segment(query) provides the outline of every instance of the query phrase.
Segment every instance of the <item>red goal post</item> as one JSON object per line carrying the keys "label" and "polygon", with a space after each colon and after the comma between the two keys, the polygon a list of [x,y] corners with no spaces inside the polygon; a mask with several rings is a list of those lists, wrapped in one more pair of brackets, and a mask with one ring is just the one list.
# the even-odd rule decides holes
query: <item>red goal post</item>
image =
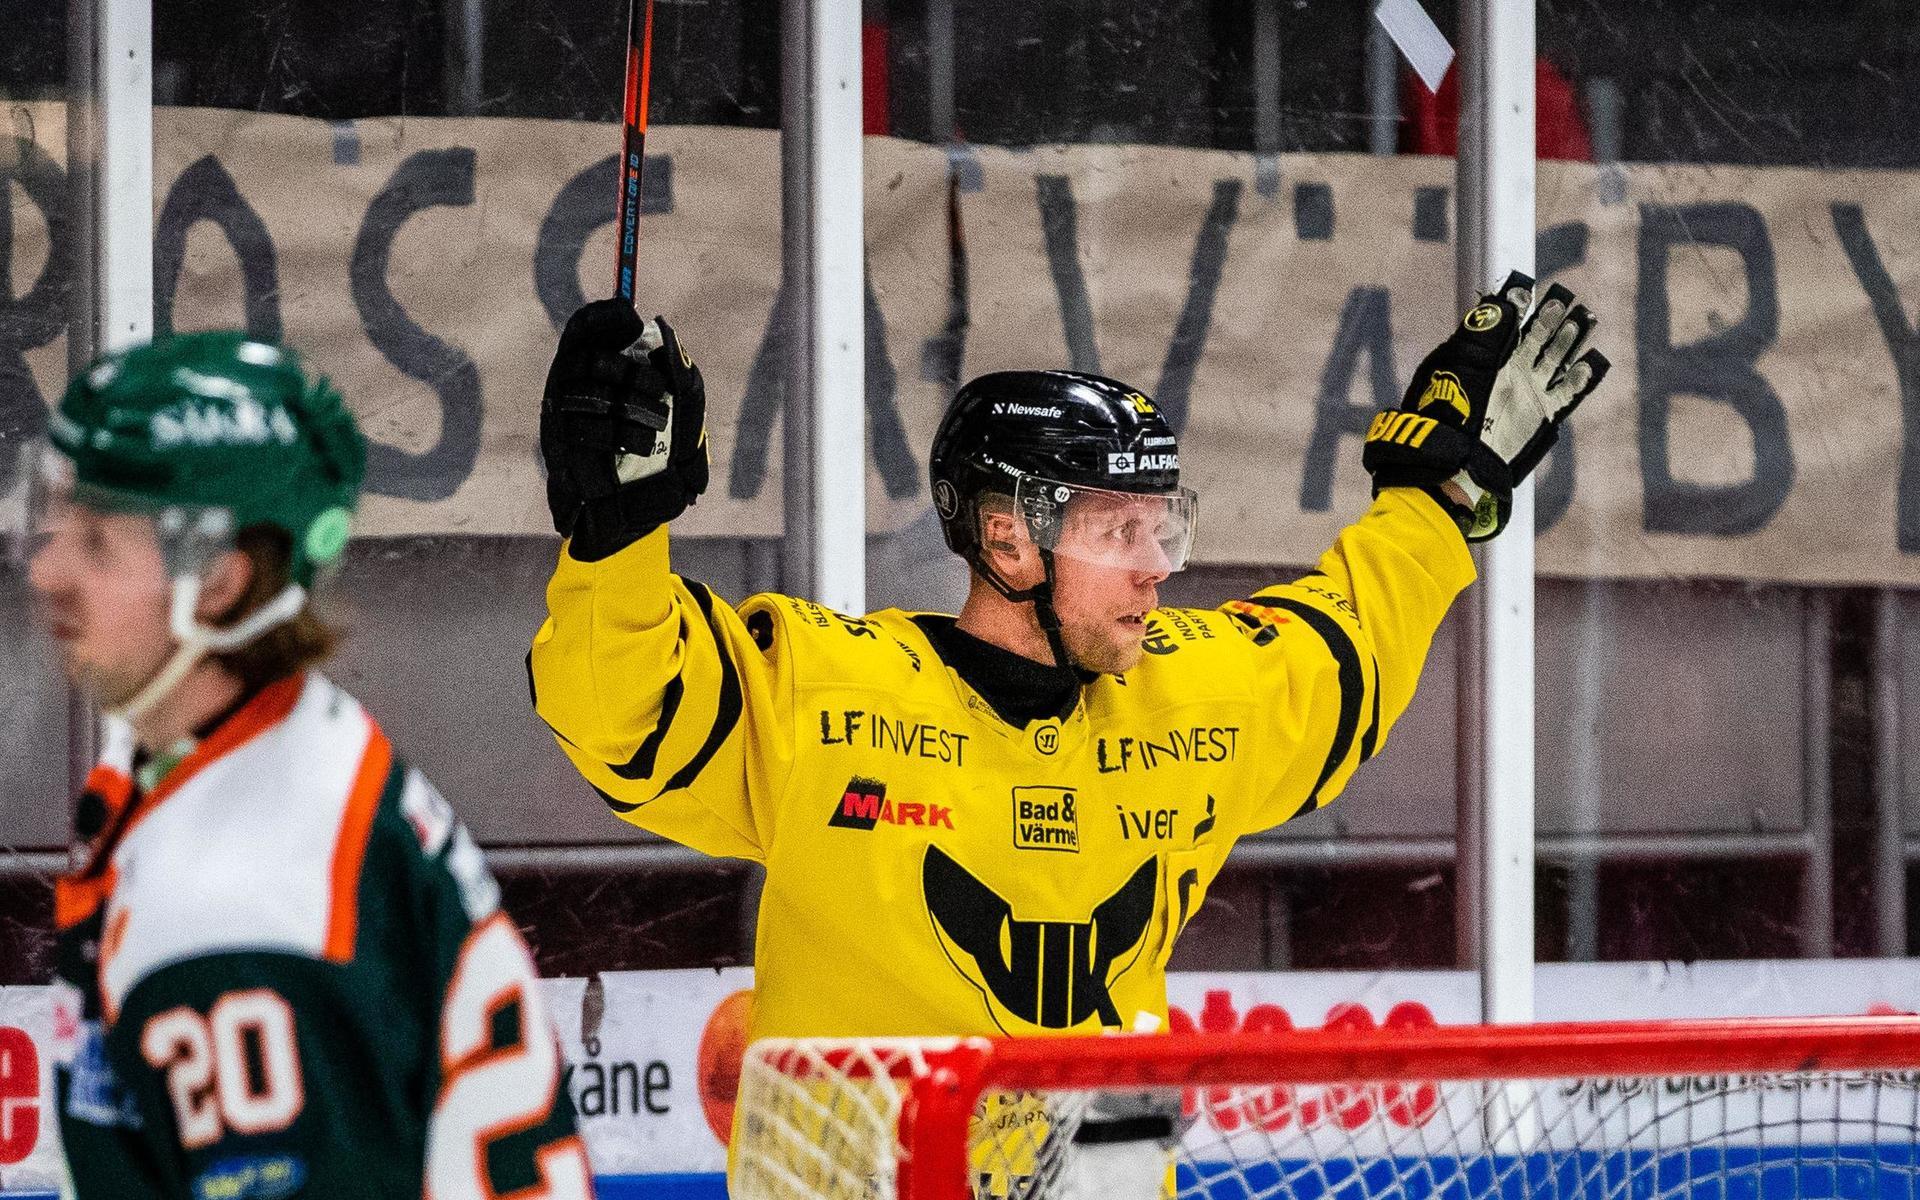
{"label": "red goal post", "polygon": [[1904,1016],[1455,1027],[1425,1029],[1011,1039],[799,1039],[756,1042],[742,1069],[731,1200],[962,1200],[986,1194],[1025,1200],[1078,1195],[1068,1181],[1086,1116],[1112,1097],[1157,1093],[1162,1111],[1179,1111],[1181,1133],[1156,1150],[1168,1184],[1147,1190],[1215,1200],[1333,1200],[1571,1196],[1653,1200],[1678,1194],[1724,1200],[1776,1200],[1803,1195],[1920,1198],[1920,1018]]}

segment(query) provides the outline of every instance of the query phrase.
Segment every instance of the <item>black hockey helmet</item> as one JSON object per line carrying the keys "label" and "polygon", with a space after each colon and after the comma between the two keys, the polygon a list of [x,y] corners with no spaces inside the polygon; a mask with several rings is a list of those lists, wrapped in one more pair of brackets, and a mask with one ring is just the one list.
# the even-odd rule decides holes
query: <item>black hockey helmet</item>
{"label": "black hockey helmet", "polygon": [[[1195,496],[1179,484],[1178,445],[1173,432],[1149,397],[1114,380],[1071,370],[997,372],[972,380],[957,393],[935,436],[929,463],[933,498],[947,544],[1008,600],[1031,602],[1061,669],[1071,669],[1053,602],[1057,554],[1154,570],[1183,568],[1192,541]],[[1040,553],[1046,574],[1038,585],[1017,590],[988,563],[981,544],[981,500],[989,495],[1008,499]],[[1144,496],[1165,502],[1143,516],[1139,511]],[[1094,536],[1080,536],[1104,518],[1112,523]]]}
{"label": "black hockey helmet", "polygon": [[[1015,501],[1039,544],[1048,549],[1059,528],[1060,488],[1186,498],[1190,510],[1191,494],[1180,489],[1177,438],[1152,401],[1142,393],[1110,378],[1064,370],[993,372],[970,381],[956,395],[935,435],[929,462],[933,499],[948,546],[978,568],[980,564],[980,497],[994,494]],[[1181,514],[1190,534],[1191,511]],[[1184,565],[1184,546],[1174,568]]]}

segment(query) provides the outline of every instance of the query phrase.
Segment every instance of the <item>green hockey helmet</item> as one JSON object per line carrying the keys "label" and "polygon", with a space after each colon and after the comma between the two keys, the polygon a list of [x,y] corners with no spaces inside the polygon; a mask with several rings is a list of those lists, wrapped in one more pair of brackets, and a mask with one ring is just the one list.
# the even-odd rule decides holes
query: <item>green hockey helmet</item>
{"label": "green hockey helmet", "polygon": [[258,524],[276,527],[290,536],[292,582],[310,588],[316,571],[336,561],[346,543],[366,462],[365,442],[340,395],[324,377],[309,377],[295,351],[233,331],[182,333],[103,356],[72,382],[49,423],[49,441],[70,472],[72,500],[90,507],[150,514],[156,519],[175,575],[196,570],[200,563],[183,561],[230,544],[233,534]]}

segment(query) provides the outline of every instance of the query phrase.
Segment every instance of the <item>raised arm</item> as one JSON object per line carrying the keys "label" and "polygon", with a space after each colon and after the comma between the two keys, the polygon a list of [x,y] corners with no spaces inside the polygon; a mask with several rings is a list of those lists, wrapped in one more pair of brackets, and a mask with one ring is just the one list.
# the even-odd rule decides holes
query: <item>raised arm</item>
{"label": "raised arm", "polygon": [[1364,462],[1375,478],[1375,501],[1366,514],[1342,533],[1307,577],[1222,606],[1256,644],[1255,676],[1275,773],[1248,826],[1266,828],[1330,802],[1358,766],[1376,753],[1411,699],[1435,632],[1455,596],[1475,577],[1467,542],[1492,538],[1508,523],[1512,489],[1535,468],[1557,437],[1558,427],[1607,372],[1606,359],[1584,347],[1595,320],[1563,287],[1551,287],[1534,309],[1532,280],[1517,274],[1473,308],[1453,335],[1422,362],[1400,408],[1380,414],[1368,434]]}
{"label": "raised arm", "polygon": [[534,639],[528,665],[535,706],[577,769],[621,818],[707,853],[759,859],[770,836],[759,800],[779,780],[790,737],[791,689],[777,656],[761,653],[735,611],[702,585],[671,574],[666,526],[704,490],[708,477],[703,388],[698,370],[662,319],[643,324],[624,301],[590,303],[570,319],[549,375],[540,425],[554,525],[567,539],[548,589],[548,617]]}

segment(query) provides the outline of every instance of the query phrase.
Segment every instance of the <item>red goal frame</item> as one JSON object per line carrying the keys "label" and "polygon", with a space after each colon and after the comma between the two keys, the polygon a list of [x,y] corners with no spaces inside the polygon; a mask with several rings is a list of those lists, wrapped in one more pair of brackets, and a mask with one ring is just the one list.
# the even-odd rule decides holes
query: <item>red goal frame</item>
{"label": "red goal frame", "polygon": [[[1466,1082],[1591,1077],[1652,1077],[1920,1069],[1920,1016],[1853,1017],[1463,1026],[1424,1029],[1310,1030],[1249,1034],[1199,1034],[959,1040],[928,1044],[915,1059],[890,1068],[905,1087],[898,1127],[902,1155],[896,1180],[898,1200],[949,1200],[968,1178],[968,1126],[985,1091],[1372,1083],[1438,1080]],[[853,1078],[871,1071],[870,1061],[850,1049],[830,1052],[827,1061]]]}

